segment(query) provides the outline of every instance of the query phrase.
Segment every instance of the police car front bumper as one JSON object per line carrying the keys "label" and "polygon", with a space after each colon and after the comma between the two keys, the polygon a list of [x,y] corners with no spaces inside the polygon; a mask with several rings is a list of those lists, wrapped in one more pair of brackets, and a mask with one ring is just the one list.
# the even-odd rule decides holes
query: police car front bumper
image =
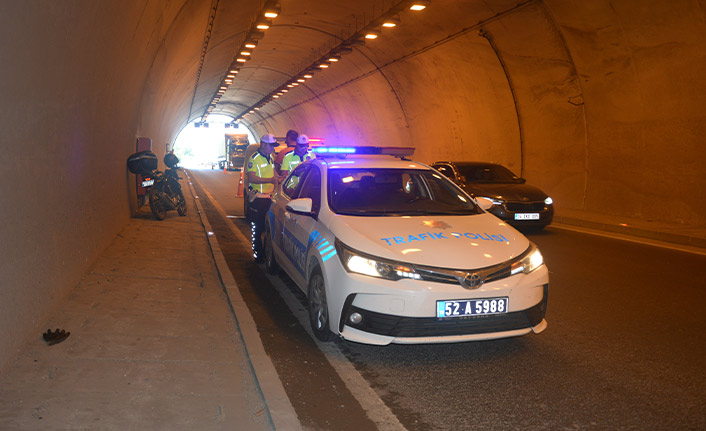
{"label": "police car front bumper", "polygon": [[[344,339],[362,343],[382,345],[390,344],[445,343],[492,339],[519,336],[532,332],[539,333],[546,328],[545,316],[548,294],[548,272],[545,265],[528,274],[519,274],[484,284],[479,289],[470,290],[456,285],[417,280],[404,280],[392,281],[346,272],[339,264],[328,278],[327,286],[336,286],[335,291],[327,291],[332,321],[338,323],[337,330]],[[436,317],[437,301],[448,301],[508,297],[508,309],[506,313],[474,316],[442,318]]]}

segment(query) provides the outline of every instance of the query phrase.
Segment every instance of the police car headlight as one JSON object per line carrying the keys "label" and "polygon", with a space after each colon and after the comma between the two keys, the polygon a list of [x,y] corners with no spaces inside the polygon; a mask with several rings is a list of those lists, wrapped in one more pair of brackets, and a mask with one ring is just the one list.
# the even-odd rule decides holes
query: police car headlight
{"label": "police car headlight", "polygon": [[512,275],[520,273],[529,274],[544,264],[543,257],[541,253],[534,244],[531,244],[529,250],[517,261],[512,264],[510,270]]}
{"label": "police car headlight", "polygon": [[398,262],[390,261],[361,253],[353,250],[352,250],[336,239],[335,243],[337,252],[345,269],[350,272],[381,278],[392,280],[398,280],[403,278],[418,279],[422,277],[410,266]]}

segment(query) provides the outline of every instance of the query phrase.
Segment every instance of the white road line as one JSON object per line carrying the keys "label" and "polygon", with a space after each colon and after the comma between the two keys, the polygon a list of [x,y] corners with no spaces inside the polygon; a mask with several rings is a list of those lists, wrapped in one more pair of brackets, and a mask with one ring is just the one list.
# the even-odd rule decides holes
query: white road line
{"label": "white road line", "polygon": [[583,227],[564,224],[553,224],[546,228],[550,230],[553,228],[561,230],[566,230],[589,234],[599,236],[652,246],[680,251],[700,255],[706,255],[706,250],[702,248],[657,240],[647,238],[639,237],[613,232],[605,231]]}
{"label": "white road line", "polygon": [[[331,343],[322,343],[316,338],[311,330],[308,319],[308,312],[285,284],[279,277],[266,274],[273,285],[302,326],[324,354],[328,361],[342,379],[348,389],[366,412],[367,416],[374,422],[380,431],[405,431],[404,427],[390,410],[335,344]],[[248,250],[251,246],[250,240],[231,223],[227,223],[231,231],[243,244]],[[200,181],[199,183],[218,213],[226,220],[228,216],[218,202],[214,199]]]}

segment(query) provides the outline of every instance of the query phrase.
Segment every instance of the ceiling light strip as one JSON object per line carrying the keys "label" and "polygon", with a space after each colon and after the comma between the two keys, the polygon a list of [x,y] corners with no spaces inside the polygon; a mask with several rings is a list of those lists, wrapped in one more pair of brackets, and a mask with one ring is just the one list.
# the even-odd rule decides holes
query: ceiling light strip
{"label": "ceiling light strip", "polygon": [[255,107],[261,108],[270,101],[282,97],[282,92],[289,88],[293,89],[303,79],[310,79],[316,71],[324,70],[341,59],[341,55],[352,52],[353,47],[364,45],[366,40],[374,40],[382,35],[381,28],[387,29],[397,27],[400,23],[400,14],[406,10],[419,11],[426,9],[430,4],[430,0],[404,0],[396,3],[389,9],[337,45],[306,68],[293,76],[282,85],[269,93],[255,104],[247,108],[236,117],[236,121],[251,113]]}

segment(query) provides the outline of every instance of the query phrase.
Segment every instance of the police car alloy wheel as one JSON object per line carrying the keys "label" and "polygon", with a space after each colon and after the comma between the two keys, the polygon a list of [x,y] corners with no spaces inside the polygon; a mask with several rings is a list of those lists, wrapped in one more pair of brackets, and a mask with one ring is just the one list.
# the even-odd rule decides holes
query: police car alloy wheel
{"label": "police car alloy wheel", "polygon": [[326,291],[324,281],[320,271],[317,267],[312,274],[309,284],[307,299],[310,322],[314,335],[321,341],[329,341],[333,339],[333,335],[329,328],[329,319],[328,306],[326,300]]}

